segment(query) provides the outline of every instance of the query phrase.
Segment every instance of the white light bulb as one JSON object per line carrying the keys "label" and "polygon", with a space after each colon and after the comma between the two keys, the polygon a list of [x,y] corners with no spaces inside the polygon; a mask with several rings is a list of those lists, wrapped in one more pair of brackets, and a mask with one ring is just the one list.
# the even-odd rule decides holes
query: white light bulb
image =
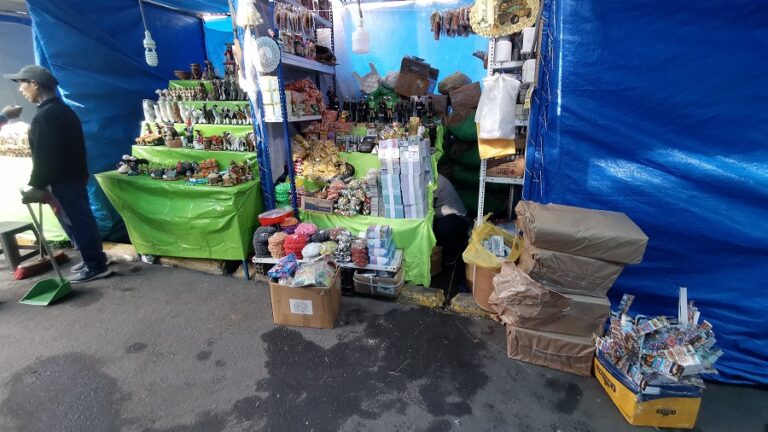
{"label": "white light bulb", "polygon": [[145,38],[143,41],[143,45],[145,49],[145,58],[146,62],[149,66],[156,67],[158,64],[158,58],[156,50],[156,44],[151,35],[149,31],[145,31]]}
{"label": "white light bulb", "polygon": [[370,41],[370,36],[368,32],[363,28],[362,19],[356,30],[352,33],[352,52],[359,54],[363,54],[368,53],[369,49]]}

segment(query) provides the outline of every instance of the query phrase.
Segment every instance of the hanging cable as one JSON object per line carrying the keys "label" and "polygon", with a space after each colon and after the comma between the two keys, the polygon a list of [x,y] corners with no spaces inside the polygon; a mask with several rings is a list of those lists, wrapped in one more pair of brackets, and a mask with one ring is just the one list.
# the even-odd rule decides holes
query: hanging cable
{"label": "hanging cable", "polygon": [[145,37],[143,41],[143,45],[145,49],[145,59],[147,64],[152,67],[156,67],[158,64],[158,56],[156,50],[156,44],[147,28],[146,20],[143,8],[143,0],[138,0],[140,11],[141,16],[143,24],[145,31]]}

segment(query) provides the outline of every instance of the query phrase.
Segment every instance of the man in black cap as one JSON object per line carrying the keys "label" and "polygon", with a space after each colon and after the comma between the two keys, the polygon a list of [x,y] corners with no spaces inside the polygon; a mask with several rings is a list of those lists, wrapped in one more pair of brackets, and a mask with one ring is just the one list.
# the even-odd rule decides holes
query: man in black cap
{"label": "man in black cap", "polygon": [[84,262],[73,267],[75,274],[69,281],[73,283],[81,283],[109,276],[112,272],[108,267],[95,219],[91,210],[86,187],[89,175],[87,167],[84,138],[81,123],[75,112],[57,96],[58,80],[46,69],[36,65],[23,66],[18,73],[3,76],[19,83],[19,90],[27,100],[38,105],[38,111],[31,123],[29,131],[29,142],[32,155],[33,167],[29,185],[33,188],[24,193],[22,203],[46,202],[51,204],[58,219],[68,236],[80,250]]}

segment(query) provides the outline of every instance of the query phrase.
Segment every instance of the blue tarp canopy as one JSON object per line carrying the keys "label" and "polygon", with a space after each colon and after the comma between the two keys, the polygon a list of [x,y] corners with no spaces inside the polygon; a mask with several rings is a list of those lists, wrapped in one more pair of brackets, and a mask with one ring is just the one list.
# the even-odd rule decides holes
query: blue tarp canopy
{"label": "blue tarp canopy", "polygon": [[768,384],[768,234],[768,87],[766,83],[767,60],[759,54],[768,52],[768,3],[748,1],[667,2],[663,4],[638,0],[547,0],[538,94],[532,112],[536,122],[529,136],[528,180],[524,194],[534,200],[625,212],[651,237],[643,264],[627,267],[611,292],[614,303],[625,292],[637,295],[634,311],[646,314],[676,314],[678,286],[685,286],[706,320],[713,324],[719,344],[725,352],[718,365],[720,381]]}

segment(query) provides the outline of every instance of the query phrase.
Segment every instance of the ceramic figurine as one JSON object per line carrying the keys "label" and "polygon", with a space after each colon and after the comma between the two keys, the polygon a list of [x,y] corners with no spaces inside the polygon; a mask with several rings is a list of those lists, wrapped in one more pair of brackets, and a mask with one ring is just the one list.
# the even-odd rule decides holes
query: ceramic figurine
{"label": "ceramic figurine", "polygon": [[231,151],[232,149],[233,144],[232,142],[233,138],[230,131],[226,131],[222,133],[222,138],[221,136],[223,150],[227,151]]}
{"label": "ceramic figurine", "polygon": [[255,150],[255,136],[253,132],[249,132],[245,137],[245,145],[246,151],[254,152]]}
{"label": "ceramic figurine", "polygon": [[350,120],[353,124],[361,120],[358,119],[358,102],[354,99],[352,99],[350,103]]}
{"label": "ceramic figurine", "polygon": [[145,122],[152,122],[156,121],[155,112],[154,106],[155,106],[154,101],[148,99],[144,99],[142,104],[144,115]]}
{"label": "ceramic figurine", "polygon": [[205,121],[205,123],[210,124],[214,124],[215,120],[212,110],[211,110],[207,108],[207,104],[203,104],[202,109],[204,115]]}
{"label": "ceramic figurine", "polygon": [[375,122],[376,120],[376,111],[371,102],[367,102],[366,105],[367,109],[366,118],[366,122]]}
{"label": "ceramic figurine", "polygon": [[315,60],[316,58],[316,45],[314,41],[313,40],[309,40],[305,50],[305,57],[311,60]]}
{"label": "ceramic figurine", "polygon": [[201,68],[199,64],[194,63],[190,65],[191,73],[191,79],[194,80],[198,80],[202,79],[202,73]]}
{"label": "ceramic figurine", "polygon": [[185,130],[185,135],[184,147],[190,148],[194,147],[193,146],[195,135],[195,131],[193,126],[192,125],[191,120],[187,120]]}
{"label": "ceramic figurine", "polygon": [[378,122],[382,123],[386,123],[386,114],[387,106],[385,100],[382,98],[379,102],[377,107],[378,109],[377,114],[377,118]]}
{"label": "ceramic figurine", "polygon": [[194,131],[195,135],[193,143],[193,148],[196,150],[202,150],[205,148],[204,143],[204,138],[201,131],[200,130],[196,130]]}
{"label": "ceramic figurine", "polygon": [[199,87],[200,100],[205,101],[209,100],[208,99],[208,92],[204,82],[200,82],[198,89]]}
{"label": "ceramic figurine", "polygon": [[213,105],[212,109],[211,110],[214,117],[214,124],[223,124],[223,116],[222,112],[218,110],[216,105]]}
{"label": "ceramic figurine", "polygon": [[358,122],[367,123],[368,119],[367,118],[367,100],[365,97],[361,97],[358,102],[356,118]]}
{"label": "ceramic figurine", "polygon": [[418,97],[416,102],[415,105],[416,117],[417,117],[421,118],[423,114],[425,106],[424,102],[423,102],[422,98]]}
{"label": "ceramic figurine", "polygon": [[205,67],[204,68],[203,79],[208,80],[212,80],[216,79],[216,76],[213,64],[210,60],[205,60],[204,63]]}
{"label": "ceramic figurine", "polygon": [[342,107],[342,111],[348,113],[348,116],[351,117],[351,104],[350,99],[349,97],[345,97]]}
{"label": "ceramic figurine", "polygon": [[172,101],[174,102],[169,102],[172,108],[173,117],[175,123],[184,123],[184,120],[181,111],[180,105],[178,102]]}
{"label": "ceramic figurine", "polygon": [[328,98],[329,102],[328,105],[328,109],[335,111],[339,111],[339,100],[334,90],[329,89],[326,94]]}
{"label": "ceramic figurine", "polygon": [[434,115],[434,108],[433,101],[431,96],[430,95],[427,99],[427,118],[430,122],[433,119]]}
{"label": "ceramic figurine", "polygon": [[385,103],[386,108],[385,111],[385,122],[390,124],[393,120],[393,114],[391,96],[387,96],[383,98]]}
{"label": "ceramic figurine", "polygon": [[221,185],[222,183],[222,177],[219,173],[215,172],[211,172],[207,177],[209,185],[216,186]]}
{"label": "ceramic figurine", "polygon": [[153,169],[150,173],[150,177],[154,179],[162,179],[166,171],[162,168],[155,168],[157,169]]}

